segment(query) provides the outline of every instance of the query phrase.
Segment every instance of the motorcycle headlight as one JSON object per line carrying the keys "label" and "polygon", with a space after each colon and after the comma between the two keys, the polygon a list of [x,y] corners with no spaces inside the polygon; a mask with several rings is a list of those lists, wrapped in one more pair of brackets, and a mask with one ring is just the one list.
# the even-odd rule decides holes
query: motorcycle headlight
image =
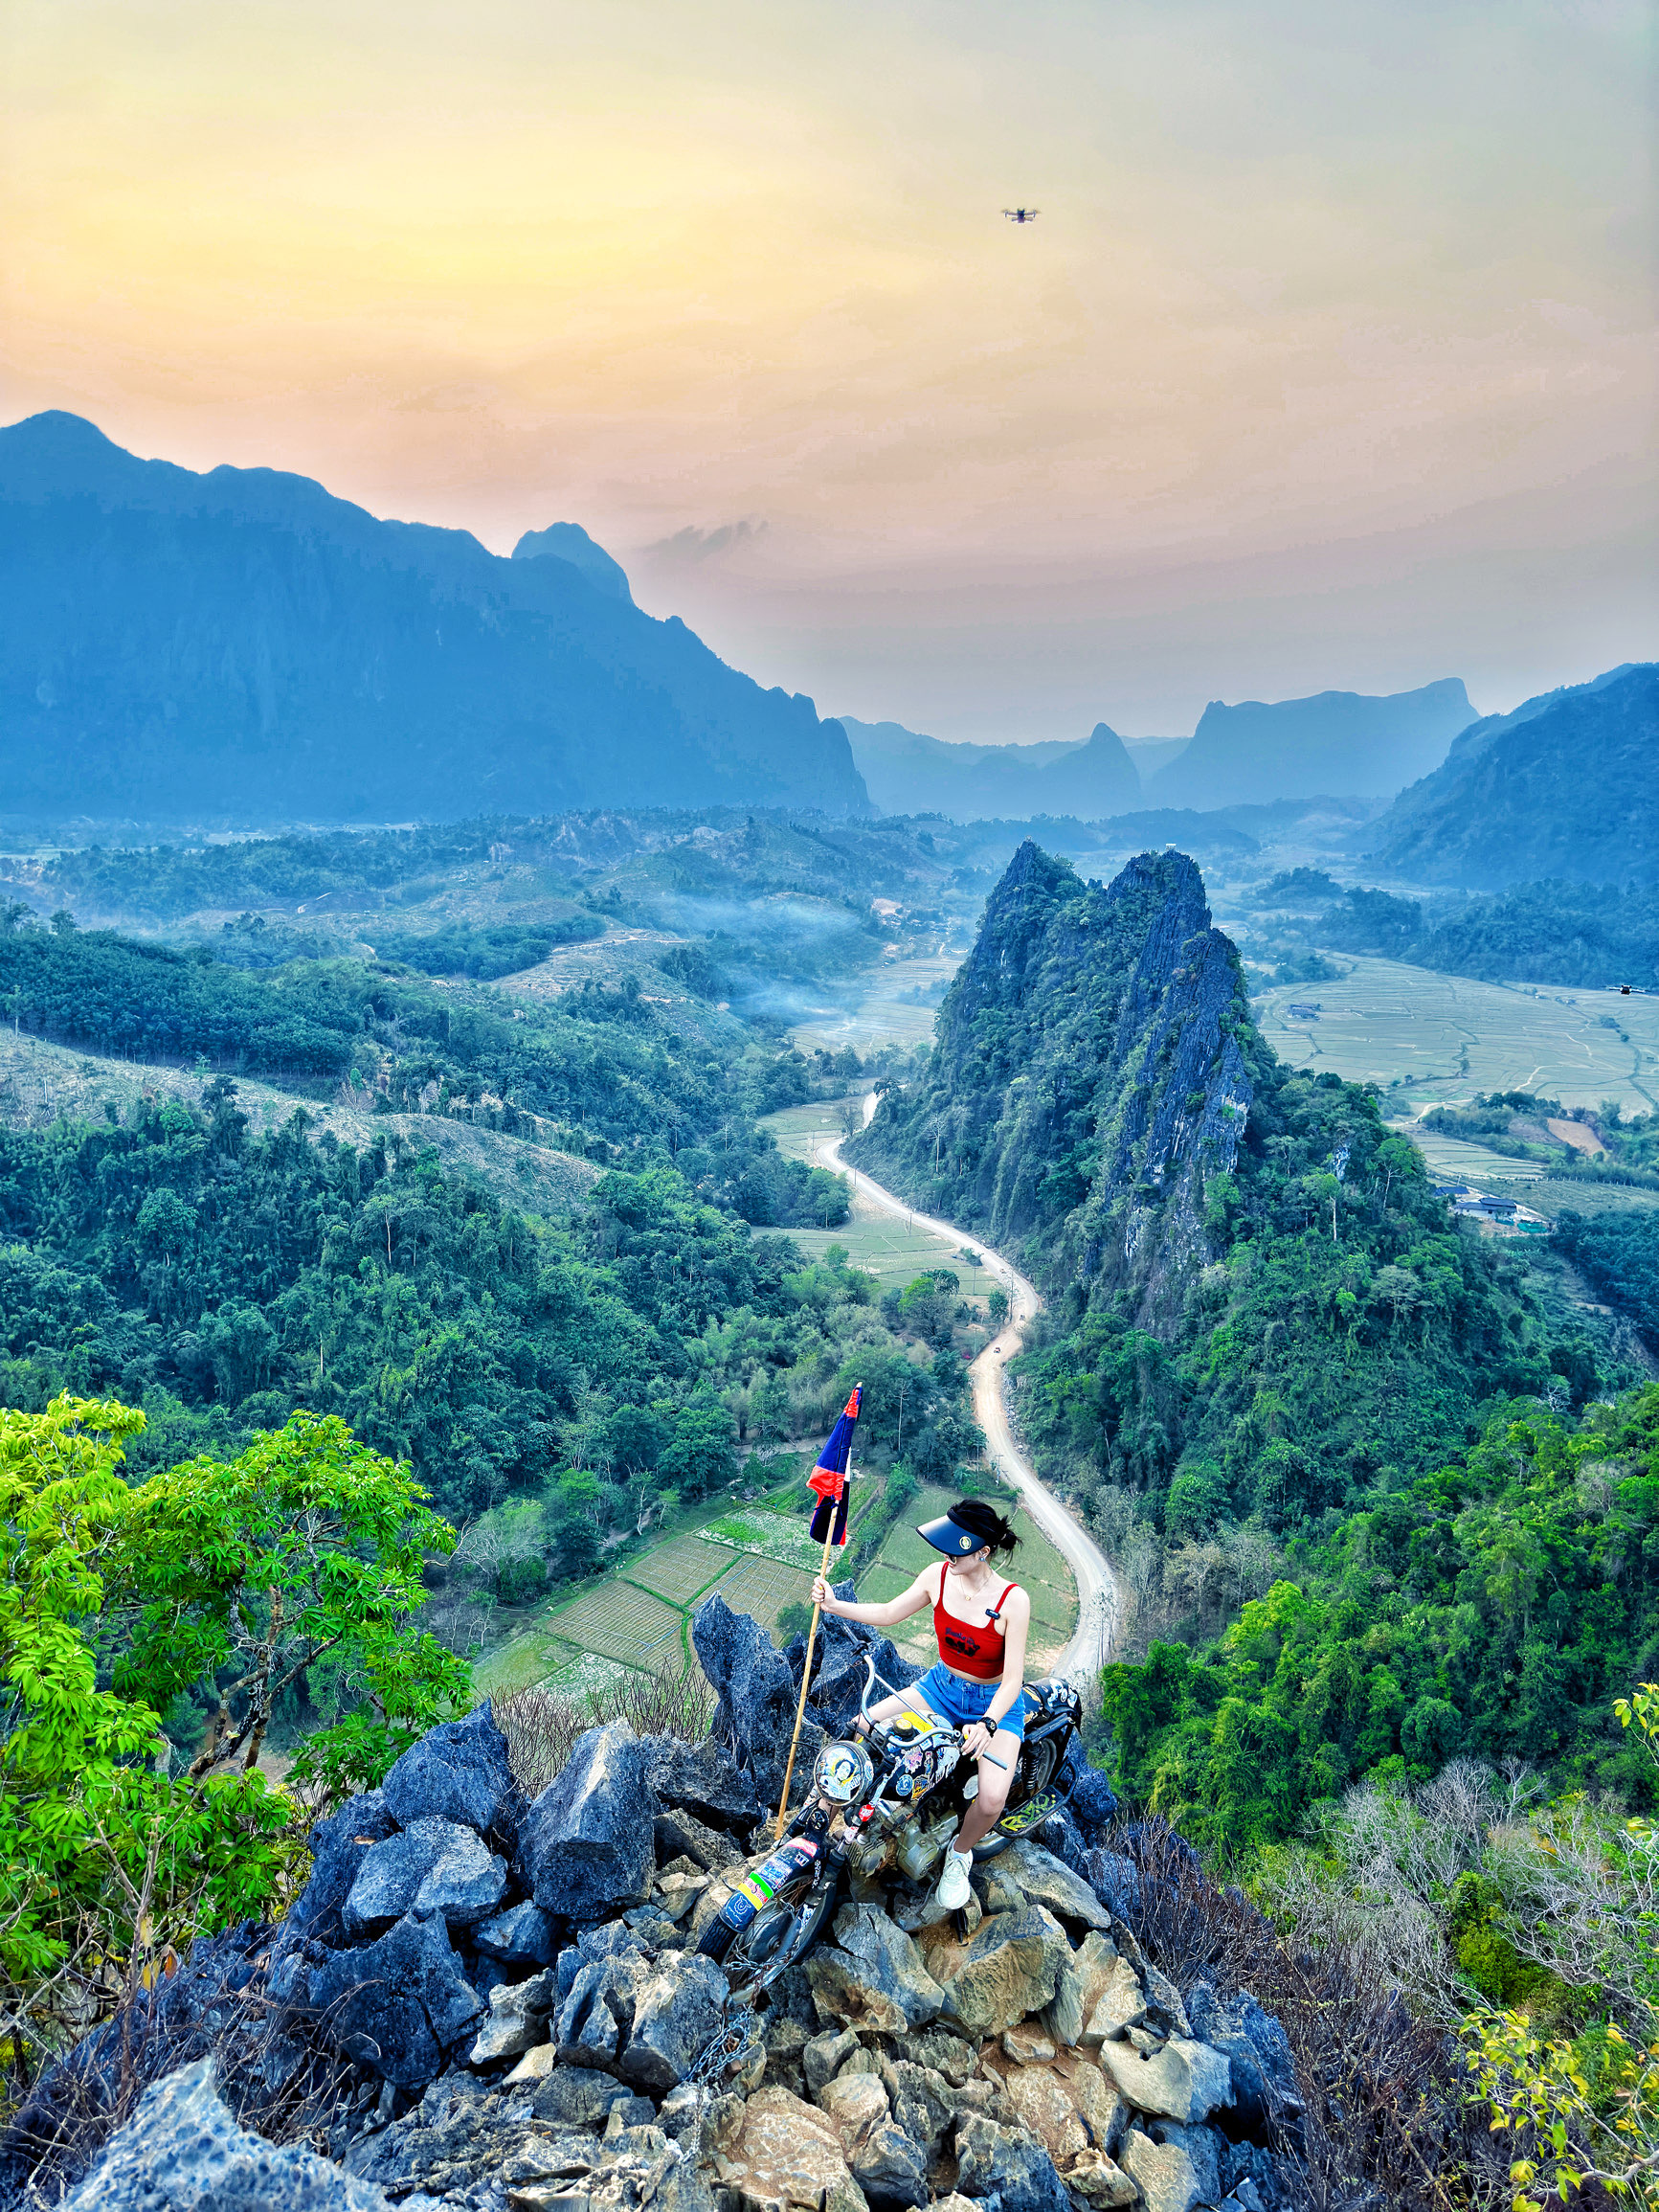
{"label": "motorcycle headlight", "polygon": [[830,1801],[839,1804],[849,1804],[867,1796],[874,1774],[873,1761],[863,1745],[835,1739],[824,1746],[818,1756],[815,1769],[815,1786]]}

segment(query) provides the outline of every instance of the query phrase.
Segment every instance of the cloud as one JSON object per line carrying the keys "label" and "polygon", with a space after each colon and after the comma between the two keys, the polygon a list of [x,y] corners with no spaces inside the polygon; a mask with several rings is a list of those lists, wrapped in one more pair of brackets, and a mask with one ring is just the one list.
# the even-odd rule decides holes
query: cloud
{"label": "cloud", "polygon": [[769,525],[764,521],[742,520],[706,530],[689,526],[643,549],[646,556],[665,566],[694,566],[754,543],[766,535]]}

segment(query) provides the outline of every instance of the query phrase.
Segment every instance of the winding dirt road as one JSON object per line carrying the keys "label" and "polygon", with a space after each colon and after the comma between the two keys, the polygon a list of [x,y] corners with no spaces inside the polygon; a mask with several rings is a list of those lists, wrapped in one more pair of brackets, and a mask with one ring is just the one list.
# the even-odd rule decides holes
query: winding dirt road
{"label": "winding dirt road", "polygon": [[[969,1368],[975,1413],[996,1466],[1020,1492],[1030,1518],[1065,1559],[1076,1580],[1079,1613],[1073,1635],[1047,1671],[1051,1677],[1065,1677],[1082,1685],[1096,1673],[1109,1656],[1122,1606],[1121,1587],[1104,1552],[1072,1513],[1043,1485],[1015,1442],[1007,1409],[1004,1377],[1006,1362],[1021,1348],[1024,1329],[1042,1303],[1033,1286],[1008,1260],[955,1225],[916,1211],[841,1157],[841,1139],[825,1134],[814,1145],[815,1162],[848,1177],[856,1194],[871,1206],[935,1231],[953,1248],[970,1243],[1010,1297],[1010,1315],[1003,1330]],[[873,1092],[864,1100],[865,1123],[872,1117],[878,1101]]]}

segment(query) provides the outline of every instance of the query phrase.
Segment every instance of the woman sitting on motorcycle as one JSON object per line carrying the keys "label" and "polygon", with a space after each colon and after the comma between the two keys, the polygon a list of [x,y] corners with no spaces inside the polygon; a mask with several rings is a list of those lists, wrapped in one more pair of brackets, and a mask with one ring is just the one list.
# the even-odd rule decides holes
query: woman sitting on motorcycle
{"label": "woman sitting on motorcycle", "polygon": [[962,1731],[965,1749],[978,1761],[978,1790],[945,1858],[937,1891],[938,1903],[953,1910],[968,1903],[973,1847],[993,1828],[1003,1812],[1018,1760],[1024,1726],[1023,1670],[1030,1617],[1030,1598],[1017,1584],[1002,1581],[991,1565],[994,1557],[1011,1552],[1018,1541],[1009,1524],[982,1500],[962,1500],[917,1532],[945,1558],[942,1566],[924,1569],[907,1591],[884,1604],[862,1604],[837,1598],[821,1577],[814,1582],[813,1600],[826,1614],[878,1627],[891,1627],[931,1605],[940,1659],[907,1693],[889,1697],[872,1708],[869,1719],[879,1723],[922,1705],[935,1721]]}

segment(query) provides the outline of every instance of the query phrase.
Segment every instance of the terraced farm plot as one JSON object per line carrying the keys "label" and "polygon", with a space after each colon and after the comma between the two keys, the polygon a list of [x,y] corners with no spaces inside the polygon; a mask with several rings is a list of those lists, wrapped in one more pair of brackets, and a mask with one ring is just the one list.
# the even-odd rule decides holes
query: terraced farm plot
{"label": "terraced farm plot", "polygon": [[749,1614],[775,1637],[778,1614],[792,1602],[810,1603],[812,1573],[766,1557],[748,1556],[741,1558],[716,1586],[715,1592],[735,1612]]}
{"label": "terraced farm plot", "polygon": [[821,1557],[821,1544],[809,1537],[805,1516],[796,1519],[755,1508],[729,1511],[708,1525],[707,1536],[741,1550],[779,1561],[783,1564],[815,1571]]}
{"label": "terraced farm plot", "polygon": [[682,1657],[684,1617],[680,1611],[630,1582],[620,1580],[601,1585],[547,1616],[549,1631],[578,1649],[638,1667],[652,1668]]}
{"label": "terraced farm plot", "polygon": [[1470,1182],[1483,1188],[1495,1177],[1514,1182],[1542,1180],[1544,1169],[1542,1164],[1513,1159],[1474,1142],[1410,1124],[1397,1124],[1393,1125],[1418,1146],[1435,1177]]}
{"label": "terraced farm plot", "polygon": [[695,1535],[681,1535],[651,1550],[628,1566],[626,1579],[646,1588],[677,1607],[689,1607],[730,1568],[729,1548]]}
{"label": "terraced farm plot", "polygon": [[482,1655],[474,1665],[474,1682],[481,1693],[492,1696],[503,1695],[545,1682],[566,1669],[583,1656],[576,1648],[546,1634],[539,1625],[513,1636],[509,1640]]}
{"label": "terraced farm plot", "polygon": [[[1659,996],[1486,983],[1376,959],[1359,958],[1342,980],[1271,988],[1251,1003],[1260,1027],[1276,1052],[1288,1063],[1388,1086],[1410,1078],[1413,1102],[1446,1103],[1494,1091],[1523,1090],[1582,1106],[1616,1097],[1627,1113],[1647,1113],[1659,1103]],[[1292,1003],[1317,1004],[1317,1021],[1298,1019],[1288,1011]]]}
{"label": "terraced farm plot", "polygon": [[870,974],[862,996],[844,1010],[819,1009],[791,1030],[791,1041],[805,1053],[822,1048],[834,1052],[850,1045],[861,1052],[886,1042],[908,1046],[931,1044],[938,1008],[908,1003],[903,994],[951,979],[960,962],[960,955],[951,954],[887,962]]}

